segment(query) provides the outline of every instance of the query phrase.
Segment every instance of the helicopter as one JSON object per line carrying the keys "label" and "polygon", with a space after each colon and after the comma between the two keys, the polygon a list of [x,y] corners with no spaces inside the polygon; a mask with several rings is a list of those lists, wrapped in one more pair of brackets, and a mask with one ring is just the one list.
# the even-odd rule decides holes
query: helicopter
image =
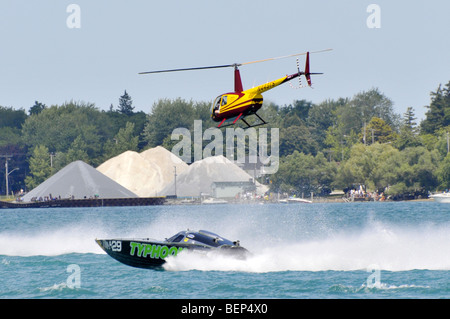
{"label": "helicopter", "polygon": [[[298,77],[300,83],[300,87],[304,87],[301,82],[301,76],[305,76],[308,88],[312,86],[311,75],[318,75],[324,73],[314,73],[310,72],[310,64],[309,59],[310,53],[318,53],[332,50],[332,48],[320,51],[300,53],[254,61],[249,62],[210,66],[162,70],[142,72],[138,74],[148,74],[170,72],[212,69],[234,67],[234,91],[222,94],[215,98],[211,106],[211,117],[213,121],[220,122],[217,127],[220,128],[236,124],[238,120],[242,120],[246,125],[245,129],[262,125],[269,124],[256,113],[262,107],[263,101],[262,93],[272,89],[280,85],[288,82]],[[285,76],[276,80],[245,90],[243,88],[239,67],[251,64],[292,57],[302,55],[306,55],[305,71],[300,71],[298,57],[297,60],[297,72],[293,74]],[[252,115],[256,116],[260,121],[255,124],[249,124],[246,118]]]}

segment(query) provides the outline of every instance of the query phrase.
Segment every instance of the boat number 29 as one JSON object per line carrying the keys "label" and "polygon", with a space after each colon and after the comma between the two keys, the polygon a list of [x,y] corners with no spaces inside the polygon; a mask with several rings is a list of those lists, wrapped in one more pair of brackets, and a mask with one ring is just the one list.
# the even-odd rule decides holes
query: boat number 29
{"label": "boat number 29", "polygon": [[109,245],[111,250],[113,251],[120,252],[122,248],[122,242],[119,240],[111,240],[110,242],[109,240]]}

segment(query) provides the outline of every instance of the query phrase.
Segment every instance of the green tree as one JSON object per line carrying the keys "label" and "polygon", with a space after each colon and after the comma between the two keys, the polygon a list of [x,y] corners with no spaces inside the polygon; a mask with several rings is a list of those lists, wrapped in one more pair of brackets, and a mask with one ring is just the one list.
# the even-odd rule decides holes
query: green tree
{"label": "green tree", "polygon": [[134,127],[133,136],[139,136],[139,141],[138,148],[142,150],[146,144],[141,133],[143,132],[145,125],[147,121],[147,115],[144,111],[135,112],[130,115],[125,115],[119,112],[110,110],[106,112],[101,112],[106,116],[105,120],[108,125],[109,129],[107,134],[102,133],[104,137],[101,139],[107,143],[113,139],[120,129],[126,126],[127,122],[133,123]]}
{"label": "green tree", "polygon": [[439,164],[439,160],[440,156],[437,150],[430,151],[423,147],[411,147],[400,151],[388,144],[382,144],[376,143],[366,147],[362,144],[357,144],[353,146],[349,160],[339,167],[338,173],[334,184],[343,188],[357,184],[361,184],[366,186],[368,190],[375,191],[383,191],[388,190],[389,195],[399,195],[405,193],[425,192],[434,189],[438,184],[437,176],[436,172]]}
{"label": "green tree", "polygon": [[368,144],[372,144],[376,142],[383,144],[384,143],[390,143],[394,141],[396,137],[396,135],[390,126],[383,120],[377,117],[373,117],[370,121],[366,127],[364,127],[359,135],[361,142]]}
{"label": "green tree", "polygon": [[134,129],[135,123],[127,122],[124,128],[119,129],[119,132],[115,136],[112,141],[108,141],[105,146],[105,160],[112,157],[116,156],[128,150],[133,151],[138,151],[139,136],[134,136]]}
{"label": "green tree", "polygon": [[418,119],[415,116],[414,110],[412,107],[408,107],[406,111],[403,116],[403,126],[415,134],[418,132],[417,124],[416,120]]}
{"label": "green tree", "polygon": [[392,167],[384,165],[387,160],[396,156],[399,151],[389,144],[383,144],[375,143],[369,146],[358,143],[353,146],[350,153],[350,158],[340,166],[335,181],[335,185],[344,188],[357,184],[365,185],[369,190],[382,190],[389,185],[389,183],[386,178],[388,175],[386,171]]}
{"label": "green tree", "polygon": [[[327,136],[327,129],[337,127],[337,116],[338,118],[337,110],[347,104],[349,100],[340,98],[342,99],[335,100],[327,100],[323,102],[318,104],[314,104],[309,111],[307,124],[314,140],[315,140],[321,150],[325,149],[327,146],[326,140]],[[343,136],[338,134],[335,136]],[[346,133],[341,133],[344,135]]]}
{"label": "green tree", "polygon": [[65,152],[57,152],[54,157],[53,161],[52,174],[53,174],[63,168],[67,165],[75,161],[80,160],[89,164],[93,164],[91,159],[88,154],[89,147],[86,143],[80,134],[72,143],[69,149]]}
{"label": "green tree", "polygon": [[399,130],[399,133],[396,140],[394,144],[398,149],[402,150],[408,147],[413,147],[421,145],[421,142],[418,135],[419,131],[417,125],[414,110],[412,107],[408,107],[406,111],[403,116],[403,122]]}
{"label": "green tree", "polygon": [[440,185],[438,186],[442,189],[450,189],[450,153],[449,153],[440,164],[438,172],[438,178]]}
{"label": "green tree", "polygon": [[286,192],[299,195],[303,194],[309,195],[310,192],[319,193],[328,193],[331,189],[331,184],[334,178],[336,171],[336,167],[334,163],[328,162],[323,154],[319,153],[315,156],[294,151],[293,153],[282,158],[281,159],[279,169],[277,173],[271,176],[272,181],[271,190],[274,191]]}
{"label": "green tree", "polygon": [[[28,170],[28,165],[26,159],[27,147],[24,145],[21,134],[21,128],[27,117],[26,112],[22,109],[16,110],[11,107],[4,107],[0,106],[0,163],[4,165],[5,155],[8,159],[8,164],[13,169],[20,168],[8,177],[9,184],[9,191],[24,188],[24,181],[25,175]],[[5,173],[6,175],[5,169],[0,169],[0,179],[3,183],[0,182],[0,193],[6,193]]]}
{"label": "green tree", "polygon": [[435,92],[431,92],[431,102],[429,106],[427,106],[428,110],[426,113],[426,118],[422,121],[421,126],[421,132],[424,134],[434,134],[438,130],[442,128],[450,125],[450,80],[443,89],[441,84]]}
{"label": "green tree", "polygon": [[119,102],[118,111],[119,112],[126,115],[130,115],[133,114],[134,107],[132,105],[132,100],[129,94],[125,90],[123,95],[119,98]]}
{"label": "green tree", "polygon": [[318,147],[317,143],[311,134],[308,128],[304,124],[300,122],[299,125],[294,125],[283,128],[280,131],[280,156],[284,156],[292,154],[295,151],[297,151],[308,154],[317,154]]}
{"label": "green tree", "polygon": [[31,115],[36,115],[43,111],[46,107],[46,105],[37,101],[35,101],[35,104],[30,108],[29,113]]}
{"label": "green tree", "polygon": [[67,162],[65,165],[71,164],[69,163],[79,160],[89,163],[90,159],[88,153],[88,146],[81,135],[79,135],[72,143],[68,151],[67,152],[66,160]]}
{"label": "green tree", "polygon": [[[7,107],[0,106],[0,130],[4,128],[9,128],[10,133],[11,132],[18,132],[21,128],[24,122],[26,121],[27,117],[26,113],[23,109],[17,110],[16,110],[11,107],[7,108]],[[2,138],[0,134],[0,136],[0,141]]]}
{"label": "green tree", "polygon": [[199,102],[195,102],[193,105],[194,110],[193,111],[193,120],[202,120],[203,127],[206,128],[212,127],[218,125],[212,121],[210,111],[211,113],[211,107],[210,103],[201,101]]}
{"label": "green tree", "polygon": [[412,193],[419,192],[423,193],[435,189],[438,185],[438,176],[437,171],[439,166],[440,158],[439,152],[436,150],[429,151],[424,146],[406,148],[399,153],[397,155],[387,159],[384,166],[390,173],[384,175],[390,187],[389,194],[396,195],[400,194],[400,192],[407,192]]}
{"label": "green tree", "polygon": [[[304,100],[295,100],[292,105],[286,106],[282,108],[280,108],[279,113],[283,120],[288,121],[291,117],[295,115],[299,118],[306,123],[307,120],[309,116],[309,113],[313,105],[312,102]],[[288,125],[283,125],[286,126]]]}
{"label": "green tree", "polygon": [[97,158],[102,154],[102,145],[111,135],[111,122],[107,120],[107,116],[105,112],[100,112],[93,104],[69,102],[59,106],[52,106],[43,110],[39,114],[33,115],[28,117],[22,127],[22,135],[24,143],[29,147],[32,148],[38,145],[44,145],[53,153],[61,152],[66,153],[70,148],[74,140],[80,135],[87,146],[87,152],[92,161]]}
{"label": "green tree", "polygon": [[5,127],[0,127],[0,147],[6,147],[12,145],[22,145],[22,139],[20,133],[21,133],[20,129],[12,127],[7,126]]}
{"label": "green tree", "polygon": [[262,127],[275,128],[280,128],[282,127],[281,123],[283,119],[279,116],[279,113],[280,107],[274,103],[269,101],[265,100],[262,107],[258,112],[258,113],[268,124]]}
{"label": "green tree", "polygon": [[32,189],[34,188],[46,180],[51,174],[50,155],[49,151],[47,147],[43,145],[39,145],[34,148],[32,155],[29,161],[29,171],[30,169],[29,175],[25,178],[25,183],[28,189]]}
{"label": "green tree", "polygon": [[143,139],[147,142],[149,147],[154,147],[160,145],[162,145],[165,138],[171,135],[172,131],[176,128],[185,128],[189,129],[193,127],[195,110],[194,103],[191,101],[189,102],[183,99],[179,98],[174,100],[166,99],[161,99],[153,105],[151,113],[147,116],[147,120],[143,132]]}
{"label": "green tree", "polygon": [[337,124],[339,125],[328,127],[326,135],[325,144],[329,146],[328,151],[329,157],[339,161],[343,161],[348,158],[351,149],[354,144],[358,142],[358,134],[353,129],[347,134],[342,133],[346,131],[342,123]]}
{"label": "green tree", "polygon": [[383,120],[396,131],[399,123],[399,115],[396,114],[393,109],[393,102],[383,94],[376,88],[368,91],[359,93],[354,96],[350,102],[350,108],[347,110],[350,112],[356,112],[361,122],[360,121],[361,127],[364,123],[368,123],[373,117],[377,117]]}
{"label": "green tree", "polygon": [[395,130],[398,128],[399,117],[393,110],[393,102],[377,89],[373,89],[366,92],[362,92],[355,95],[349,102],[349,103],[339,109],[338,121],[343,124],[345,130],[341,133],[349,135],[351,130],[353,130],[357,132],[374,117],[380,118]]}
{"label": "green tree", "polygon": [[333,125],[328,127],[326,135],[325,143],[330,149],[336,160],[340,160],[343,153],[348,154],[348,150],[358,141],[358,135],[370,121],[374,117],[381,119],[395,132],[397,129],[399,121],[399,116],[393,112],[393,102],[377,89],[373,89],[366,92],[357,93],[351,100],[341,100],[346,102],[344,105],[338,106],[334,112],[335,116],[335,121]]}
{"label": "green tree", "polygon": [[28,159],[26,156],[27,150],[18,144],[9,144],[3,147],[0,146],[0,194],[6,194],[6,189],[5,176],[6,172],[5,167],[5,161],[8,160],[8,189],[10,195],[11,191],[15,192],[21,189],[25,189],[25,185],[24,180],[29,170],[28,165]]}

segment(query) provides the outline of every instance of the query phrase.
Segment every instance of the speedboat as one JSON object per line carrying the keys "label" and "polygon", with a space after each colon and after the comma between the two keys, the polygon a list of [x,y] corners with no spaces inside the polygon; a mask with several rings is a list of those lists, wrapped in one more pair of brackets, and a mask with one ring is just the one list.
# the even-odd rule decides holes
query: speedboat
{"label": "speedboat", "polygon": [[248,254],[248,250],[240,246],[239,241],[231,241],[209,231],[204,230],[194,231],[187,230],[181,231],[169,238],[162,241],[154,240],[149,238],[135,239],[95,239],[99,246],[111,257],[122,263],[133,267],[150,269],[153,268],[160,268],[166,262],[165,259],[171,256],[176,256],[183,251],[207,252],[212,251],[242,259]]}
{"label": "speedboat", "polygon": [[228,202],[226,200],[213,198],[209,198],[204,200],[203,199],[202,204],[227,204]]}
{"label": "speedboat", "polygon": [[429,196],[431,198],[435,201],[437,202],[444,203],[450,203],[450,194],[449,192],[445,192],[445,193],[434,194]]}
{"label": "speedboat", "polygon": [[289,204],[294,203],[312,203],[312,201],[310,200],[305,199],[301,198],[294,197],[290,197],[287,199],[287,203]]}
{"label": "speedboat", "polygon": [[313,202],[310,200],[308,200],[300,198],[290,198],[286,201],[289,203],[307,203],[309,204]]}

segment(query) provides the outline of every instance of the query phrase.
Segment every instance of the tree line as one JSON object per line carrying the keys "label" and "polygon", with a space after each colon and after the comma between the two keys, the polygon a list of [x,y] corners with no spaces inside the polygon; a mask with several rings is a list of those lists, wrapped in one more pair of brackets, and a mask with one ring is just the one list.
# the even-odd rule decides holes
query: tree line
{"label": "tree line", "polygon": [[[400,197],[406,194],[421,194],[450,187],[450,160],[448,138],[450,127],[450,80],[445,86],[439,85],[435,92],[431,92],[425,119],[418,124],[413,108],[408,107],[404,114],[395,114],[392,101],[376,88],[358,93],[352,97],[326,100],[317,104],[304,100],[297,100],[289,105],[280,106],[272,102],[265,102],[259,113],[268,123],[267,128],[279,128],[279,168],[276,174],[263,176],[260,181],[270,185],[271,191],[298,194],[312,192],[326,194],[333,189],[348,189],[363,184],[367,190],[383,192],[389,195]],[[159,99],[149,112],[135,112],[131,96],[125,90],[116,108],[112,104],[108,110],[101,110],[91,103],[71,101],[60,105],[47,106],[37,101],[27,110],[0,106],[0,165],[8,161],[9,191],[30,190],[72,161],[82,160],[95,167],[107,160],[127,150],[140,151],[160,145],[170,150],[176,142],[170,137],[175,128],[183,127],[193,131],[194,120],[202,120],[203,129],[216,126],[210,119],[210,102],[179,99]],[[0,170],[0,182],[5,180],[6,171]],[[6,189],[3,181],[0,185],[0,194],[5,194]]]}

